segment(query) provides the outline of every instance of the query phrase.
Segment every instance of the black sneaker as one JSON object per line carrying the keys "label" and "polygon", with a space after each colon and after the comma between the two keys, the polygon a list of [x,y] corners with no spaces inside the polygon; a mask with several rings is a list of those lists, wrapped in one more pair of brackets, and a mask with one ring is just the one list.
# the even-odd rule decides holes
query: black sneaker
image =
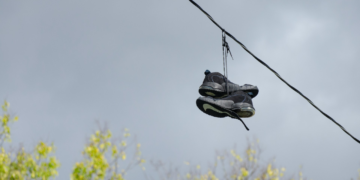
{"label": "black sneaker", "polygon": [[[206,70],[205,73],[205,78],[202,85],[199,88],[199,93],[203,96],[210,96],[220,98],[218,97],[223,97],[227,95],[227,93],[226,88],[227,90],[226,81],[226,77],[221,74],[217,72],[212,73],[208,70]],[[246,84],[242,86],[240,86],[231,82],[232,81],[228,80],[229,94],[231,94],[237,91],[243,91],[248,94],[251,98],[253,98],[257,95],[259,91],[257,87],[249,84]]]}
{"label": "black sneaker", "polygon": [[205,97],[199,97],[196,102],[197,105],[200,110],[209,115],[216,117],[224,117],[228,116],[232,118],[238,119],[238,115],[241,119],[241,117],[246,118],[253,116],[255,114],[255,110],[252,104],[252,101],[250,96],[246,93],[242,91],[237,91],[226,97],[222,98],[214,98],[209,96]]}

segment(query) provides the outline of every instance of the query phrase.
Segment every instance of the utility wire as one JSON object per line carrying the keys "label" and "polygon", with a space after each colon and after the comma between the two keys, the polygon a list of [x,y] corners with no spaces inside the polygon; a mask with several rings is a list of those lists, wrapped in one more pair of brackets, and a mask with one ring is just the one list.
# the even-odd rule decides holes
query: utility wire
{"label": "utility wire", "polygon": [[259,62],[266,67],[271,71],[282,81],[293,90],[303,97],[305,99],[315,108],[322,114],[333,122],[338,126],[347,134],[357,142],[360,143],[360,140],[359,140],[349,133],[344,127],[334,120],[334,119],[324,112],[319,108],[308,98],[304,95],[298,90],[287,82],[274,70],[270,67],[264,62],[247,49],[246,46],[239,41],[233,36],[219,25],[213,18],[196,3],[192,0],[188,0],[203,12],[211,21],[227,35],[235,41],[247,52],[252,56]]}

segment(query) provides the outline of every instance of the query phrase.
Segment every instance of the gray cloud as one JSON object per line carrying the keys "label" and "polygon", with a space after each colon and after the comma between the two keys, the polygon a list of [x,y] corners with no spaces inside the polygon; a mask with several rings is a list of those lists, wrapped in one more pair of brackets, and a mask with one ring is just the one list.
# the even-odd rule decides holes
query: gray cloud
{"label": "gray cloud", "polygon": [[[146,157],[181,165],[186,159],[198,164],[212,159],[216,149],[231,148],[235,143],[241,150],[246,144],[246,137],[258,136],[264,148],[264,159],[276,156],[276,164],[287,167],[288,172],[296,172],[300,164],[304,165],[304,174],[313,179],[341,179],[355,177],[360,161],[357,155],[360,149],[359,145],[313,108],[303,99],[280,81],[269,71],[251,57],[229,38],[228,39],[235,61],[229,60],[229,79],[240,84],[248,83],[257,85],[260,89],[259,96],[254,99],[256,115],[246,121],[251,131],[246,132],[241,123],[228,118],[218,119],[205,115],[195,107],[195,101],[199,96],[197,90],[203,79],[204,69],[222,72],[221,33],[197,8],[187,1],[157,1],[110,1],[106,2],[70,1],[0,1],[0,72],[1,96],[11,102],[12,108],[20,117],[20,121],[13,125],[13,144],[23,142],[28,149],[40,139],[54,141],[62,164],[59,179],[67,179],[74,163],[80,159],[83,146],[89,134],[96,128],[95,119],[108,122],[110,129],[119,135],[120,129],[127,127],[138,136],[138,140],[143,144],[143,152]],[[360,97],[356,91],[359,87],[359,55],[360,40],[359,1],[309,1],[287,2],[243,1],[210,1],[198,0],[197,2],[225,28],[293,85],[301,91],[355,136],[360,138],[358,112]],[[143,177],[129,172],[129,179]],[[153,169],[147,164],[148,172]]]}

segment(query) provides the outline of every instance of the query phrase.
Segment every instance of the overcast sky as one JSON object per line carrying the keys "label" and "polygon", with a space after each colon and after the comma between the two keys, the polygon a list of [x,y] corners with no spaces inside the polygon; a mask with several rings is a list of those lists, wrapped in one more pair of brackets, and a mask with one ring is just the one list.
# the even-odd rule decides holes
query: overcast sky
{"label": "overcast sky", "polygon": [[[221,31],[202,13],[187,0],[141,0],[136,1],[114,0],[103,1],[43,0],[0,0],[0,99],[10,101],[12,111],[19,116],[19,121],[12,126],[13,146],[22,142],[28,150],[40,140],[54,143],[57,148],[56,154],[62,165],[57,179],[68,179],[75,162],[80,161],[86,138],[97,129],[96,120],[107,122],[110,130],[119,136],[121,129],[128,127],[142,145],[144,156],[148,159],[160,160],[182,166],[184,161],[205,164],[212,160],[215,155],[215,150],[230,149],[236,144],[239,149],[244,149],[247,144],[246,137],[258,137],[262,146],[264,160],[276,157],[276,164],[280,167],[286,167],[288,175],[297,172],[301,164],[305,176],[314,179],[346,179],[355,178],[360,167],[360,146],[337,126],[318,112],[305,100],[285,85],[273,74],[249,55],[238,45],[228,38],[234,59],[228,61],[230,81],[240,84],[248,83],[258,86],[260,93],[253,101],[257,113],[252,118],[244,119],[251,131],[247,131],[239,121],[228,118],[215,118],[202,113],[196,106],[195,101],[199,96],[198,89],[204,79],[204,70],[222,72]],[[297,88],[356,137],[360,139],[360,81],[360,1],[329,0],[325,1],[281,1],[219,0],[215,1],[197,0],[200,5],[222,26],[244,44],[257,56],[278,72],[284,79]],[[142,179],[135,172],[129,174],[128,179]],[[153,167],[146,163],[147,171],[153,171]]]}

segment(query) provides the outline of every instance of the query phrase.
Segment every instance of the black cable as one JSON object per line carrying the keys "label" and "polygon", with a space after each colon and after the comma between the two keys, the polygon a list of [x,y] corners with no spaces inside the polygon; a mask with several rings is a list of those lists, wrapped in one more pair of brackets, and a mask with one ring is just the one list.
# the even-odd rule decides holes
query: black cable
{"label": "black cable", "polygon": [[247,52],[252,56],[259,62],[266,67],[271,71],[282,81],[293,90],[299,94],[304,98],[315,108],[326,117],[336,124],[337,125],[347,134],[357,142],[360,143],[360,140],[359,140],[353,136],[348,132],[347,132],[345,128],[337,122],[331,117],[325,113],[319,108],[308,98],[304,95],[298,90],[283,79],[276,71],[271,68],[264,62],[257,57],[251,52],[246,48],[246,46],[239,41],[237,39],[224,29],[218,24],[216,23],[214,19],[197,4],[192,0],[188,0],[203,12],[209,19],[227,35],[235,41]]}

